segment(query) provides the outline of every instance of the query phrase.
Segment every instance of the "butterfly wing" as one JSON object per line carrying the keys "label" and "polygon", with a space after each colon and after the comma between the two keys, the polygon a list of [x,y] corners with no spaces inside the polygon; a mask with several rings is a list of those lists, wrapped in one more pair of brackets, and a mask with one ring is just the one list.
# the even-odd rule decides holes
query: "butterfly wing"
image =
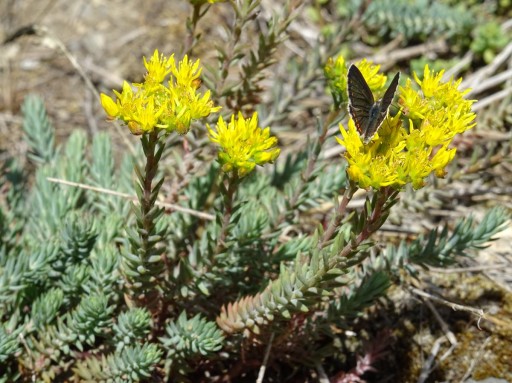
{"label": "butterfly wing", "polygon": [[370,110],[374,104],[375,101],[373,95],[362,74],[358,68],[355,65],[351,65],[348,71],[348,93],[349,101],[348,110],[353,120],[360,135],[364,136],[368,127],[370,115]]}
{"label": "butterfly wing", "polygon": [[[387,110],[389,107],[393,99],[398,85],[400,75],[399,71],[394,77],[390,85],[386,91],[381,101],[381,111],[387,112]],[[385,115],[387,113],[384,113],[384,117]]]}
{"label": "butterfly wing", "polygon": [[368,125],[366,130],[363,136],[365,143],[369,142],[375,133],[380,127],[387,115],[389,107],[393,99],[398,85],[399,77],[399,73],[397,73],[392,80],[390,85],[384,94],[383,98],[373,105],[370,111],[370,115]]}

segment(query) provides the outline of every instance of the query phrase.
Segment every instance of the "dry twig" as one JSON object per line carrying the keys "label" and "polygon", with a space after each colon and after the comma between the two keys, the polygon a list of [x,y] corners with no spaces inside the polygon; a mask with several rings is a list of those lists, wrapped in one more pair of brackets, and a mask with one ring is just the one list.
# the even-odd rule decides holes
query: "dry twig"
{"label": "dry twig", "polygon": [[[127,199],[131,200],[137,203],[138,201],[137,197],[126,193],[123,193],[104,188],[101,188],[79,183],[69,181],[50,177],[46,177],[48,181],[57,183],[65,185],[77,187],[83,189],[116,196]],[[165,203],[157,201],[156,200],[155,204],[170,210],[178,211],[204,219],[209,220],[214,220],[215,218],[213,215],[206,213],[183,207],[179,205],[169,203]]]}

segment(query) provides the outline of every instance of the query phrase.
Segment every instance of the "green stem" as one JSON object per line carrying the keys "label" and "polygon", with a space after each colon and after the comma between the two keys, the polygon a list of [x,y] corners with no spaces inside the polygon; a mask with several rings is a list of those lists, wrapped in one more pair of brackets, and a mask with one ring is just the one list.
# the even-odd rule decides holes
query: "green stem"
{"label": "green stem", "polygon": [[381,227],[375,223],[379,222],[382,218],[382,211],[384,206],[388,200],[394,193],[392,189],[384,188],[386,189],[381,190],[376,205],[371,214],[367,219],[364,226],[354,242],[346,245],[344,249],[340,252],[339,257],[344,258],[350,255],[361,243],[367,239]]}
{"label": "green stem", "polygon": [[123,272],[126,280],[127,290],[126,299],[130,305],[148,307],[154,314],[158,309],[160,296],[157,285],[163,270],[164,265],[161,258],[164,248],[156,245],[163,239],[164,230],[157,231],[156,224],[163,211],[162,209],[155,206],[156,198],[163,179],[156,184],[154,182],[158,169],[158,164],[164,144],[159,145],[158,131],[154,131],[144,135],[141,139],[146,159],[143,173],[138,167],[135,168],[138,178],[140,190],[139,194],[139,207],[135,207],[136,211],[136,232],[131,233],[129,253],[124,255]]}
{"label": "green stem", "polygon": [[148,246],[148,240],[149,234],[155,223],[150,218],[148,214],[154,205],[154,201],[151,201],[151,196],[153,191],[152,184],[158,168],[158,164],[155,160],[155,150],[158,139],[156,132],[150,132],[148,139],[148,147],[146,153],[145,175],[143,185],[143,197],[140,202],[141,204],[141,211],[143,219],[142,222],[142,226],[144,230],[141,234],[141,238],[145,246]]}
{"label": "green stem", "polygon": [[237,3],[232,4],[236,14],[234,24],[231,28],[227,28],[231,33],[229,42],[226,47],[225,54],[221,61],[220,75],[215,85],[214,89],[212,89],[212,93],[214,93],[215,98],[221,98],[224,94],[224,88],[225,82],[229,74],[229,70],[234,60],[236,50],[242,33],[243,27],[247,20],[237,10]]}
{"label": "green stem", "polygon": [[235,193],[237,189],[239,183],[239,179],[236,174],[228,175],[226,183],[224,190],[224,212],[222,220],[220,233],[214,253],[214,256],[219,254],[224,251],[226,247],[225,244],[226,239],[229,232],[229,226],[230,222],[233,212],[233,205]]}
{"label": "green stem", "polygon": [[201,18],[205,15],[209,8],[209,6],[201,13],[201,8],[203,4],[193,4],[193,10],[192,17],[188,19],[186,24],[187,26],[187,34],[185,38],[184,50],[184,54],[191,55],[194,47],[195,47],[197,41],[196,40],[195,32],[198,24]]}

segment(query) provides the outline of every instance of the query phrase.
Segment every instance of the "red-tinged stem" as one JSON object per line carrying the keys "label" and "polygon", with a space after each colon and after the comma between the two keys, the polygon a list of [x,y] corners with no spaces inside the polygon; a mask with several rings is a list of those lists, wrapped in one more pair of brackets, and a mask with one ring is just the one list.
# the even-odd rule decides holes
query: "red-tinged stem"
{"label": "red-tinged stem", "polygon": [[324,234],[318,244],[319,249],[323,248],[328,241],[332,238],[340,224],[345,214],[347,206],[351,199],[355,191],[352,185],[349,184],[343,195],[342,201],[340,203],[336,212],[335,213],[335,217],[332,221],[328,228],[325,230]]}

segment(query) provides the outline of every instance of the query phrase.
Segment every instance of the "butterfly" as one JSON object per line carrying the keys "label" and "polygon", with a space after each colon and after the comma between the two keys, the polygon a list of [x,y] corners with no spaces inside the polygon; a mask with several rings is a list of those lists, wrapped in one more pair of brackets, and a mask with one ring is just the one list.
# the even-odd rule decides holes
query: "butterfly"
{"label": "butterfly", "polygon": [[400,75],[399,72],[395,75],[381,100],[375,101],[374,97],[368,85],[359,69],[355,65],[351,65],[348,71],[348,97],[349,99],[348,110],[360,135],[363,139],[364,144],[367,144],[380,127],[386,116],[390,105],[394,97],[397,88]]}

